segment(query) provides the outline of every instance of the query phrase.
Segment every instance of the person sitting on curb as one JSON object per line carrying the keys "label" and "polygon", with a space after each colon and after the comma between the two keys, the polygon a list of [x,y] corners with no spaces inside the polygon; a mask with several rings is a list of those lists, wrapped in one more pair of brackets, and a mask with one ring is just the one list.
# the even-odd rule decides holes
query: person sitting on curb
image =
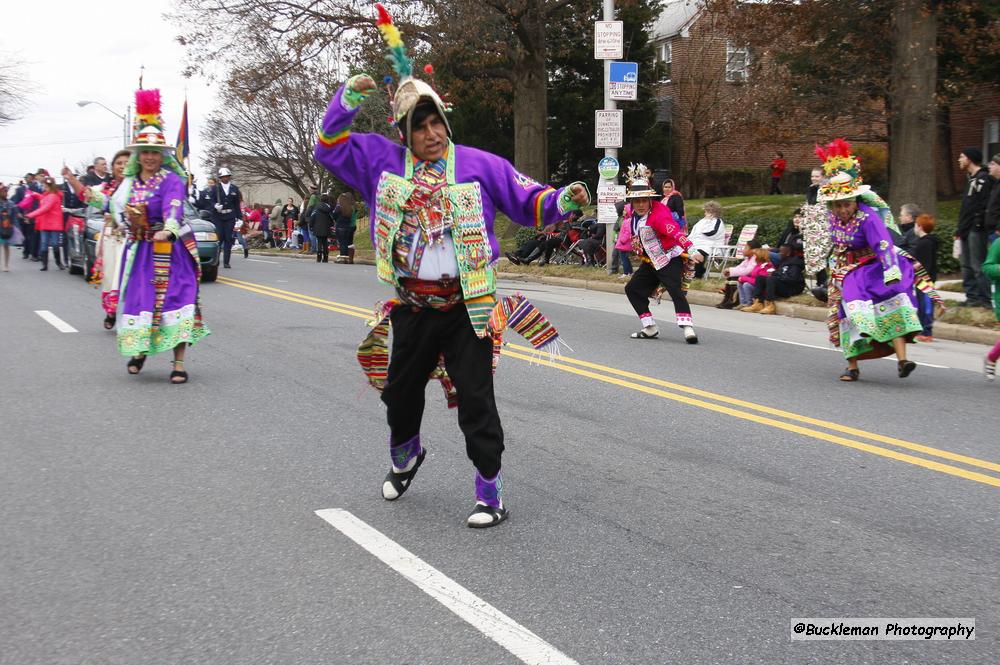
{"label": "person sitting on curb", "polygon": [[[740,264],[723,270],[723,275],[727,280],[724,290],[724,300],[715,307],[721,309],[730,309],[749,306],[752,302],[752,294],[753,280],[748,277],[757,265],[755,250],[762,248],[761,242],[755,238],[748,241],[743,248],[742,252],[743,260]],[[738,301],[736,297],[738,293]]]}
{"label": "person sitting on curb", "polygon": [[779,264],[772,273],[766,277],[758,277],[755,284],[754,295],[758,302],[746,311],[769,315],[777,314],[775,301],[779,298],[785,298],[800,294],[805,289],[804,270],[804,261],[802,257],[796,254],[791,244],[782,244],[779,249]]}
{"label": "person sitting on curb", "polygon": [[749,273],[738,278],[738,287],[742,297],[748,298],[749,304],[739,307],[738,311],[757,313],[764,307],[763,301],[755,299],[755,286],[758,278],[767,278],[774,270],[774,266],[770,260],[770,249],[766,246],[762,246],[751,251],[755,259],[755,264]]}

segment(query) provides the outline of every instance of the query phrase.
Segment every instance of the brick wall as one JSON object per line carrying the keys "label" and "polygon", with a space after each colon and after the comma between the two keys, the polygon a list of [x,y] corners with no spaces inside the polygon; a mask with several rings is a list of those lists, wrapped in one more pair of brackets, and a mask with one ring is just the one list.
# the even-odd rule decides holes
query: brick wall
{"label": "brick wall", "polygon": [[[977,147],[984,152],[984,161],[991,158],[993,154],[987,154],[988,149],[985,133],[987,122],[1000,120],[1000,86],[996,86],[991,89],[986,89],[972,101],[953,104],[950,110],[951,127],[950,156],[951,176],[957,191],[963,190],[966,181],[964,173],[958,168],[957,159],[961,151],[968,147]],[[943,168],[943,164],[938,168]]]}
{"label": "brick wall", "polygon": [[[727,39],[714,23],[710,15],[703,14],[691,25],[688,36],[672,36],[672,68],[671,81],[660,86],[660,95],[672,98],[672,134],[675,146],[672,163],[656,166],[670,169],[676,179],[692,188],[690,177],[696,130],[711,133],[713,122],[723,125],[739,124],[747,110],[745,97],[747,92],[741,84],[726,82]],[[855,142],[860,137],[870,138],[876,131],[871,127],[848,121],[832,126],[820,123],[806,123],[796,131],[795,140],[773,143],[766,143],[745,131],[732,131],[724,138],[699,151],[696,168],[699,173],[750,169],[760,170],[763,187],[769,185],[769,167],[777,149],[782,152],[788,164],[786,180],[790,186],[803,191],[808,184],[808,172],[820,164],[813,151],[816,143],[823,143],[842,135]]]}

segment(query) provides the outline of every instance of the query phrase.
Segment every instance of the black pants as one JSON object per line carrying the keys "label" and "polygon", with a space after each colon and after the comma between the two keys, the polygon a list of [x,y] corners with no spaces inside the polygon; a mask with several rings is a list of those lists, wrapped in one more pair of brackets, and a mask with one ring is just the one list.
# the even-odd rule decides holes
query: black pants
{"label": "black pants", "polygon": [[625,292],[633,308],[640,317],[649,313],[649,298],[661,282],[665,286],[674,304],[675,314],[690,314],[691,310],[682,287],[682,281],[684,269],[684,260],[679,256],[674,258],[664,267],[657,271],[653,267],[651,263],[644,261],[634,273],[625,287]]}
{"label": "black pants", "polygon": [[695,278],[700,279],[704,276],[707,266],[708,253],[704,251],[700,250],[696,250],[703,256],[705,260],[700,263],[695,263],[694,274]]}
{"label": "black pants", "polygon": [[314,237],[317,260],[321,260],[323,262],[328,262],[329,256],[329,236],[316,236]]}
{"label": "black pants", "polygon": [[235,220],[222,220],[214,222],[219,239],[223,255],[223,265],[229,265],[231,256],[231,251],[234,240],[234,234]]}
{"label": "black pants", "polygon": [[392,327],[392,347],[387,379],[381,398],[386,405],[392,445],[404,442],[419,434],[424,410],[425,387],[440,355],[444,354],[445,366],[457,392],[459,425],[465,437],[467,454],[483,478],[494,478],[500,471],[504,437],[494,397],[492,365],[492,342],[491,338],[479,339],[473,330],[466,307],[460,304],[445,312],[429,309],[415,309],[406,305],[395,307],[390,316]]}
{"label": "black pants", "polygon": [[38,258],[39,237],[35,229],[35,221],[24,218],[21,223],[22,224],[23,244],[23,258],[33,257]]}
{"label": "black pants", "polygon": [[755,281],[754,298],[760,300],[774,301],[780,298],[785,298],[800,294],[804,289],[804,284],[800,282],[787,282],[779,280],[775,275],[767,276],[757,277]]}
{"label": "black pants", "polygon": [[770,194],[774,195],[775,194],[779,195],[783,193],[782,192],[780,186],[781,177],[771,177],[771,185]]}
{"label": "black pants", "polygon": [[354,229],[348,226],[346,227],[336,227],[335,232],[338,245],[338,251],[340,256],[349,256],[349,248],[353,241]]}

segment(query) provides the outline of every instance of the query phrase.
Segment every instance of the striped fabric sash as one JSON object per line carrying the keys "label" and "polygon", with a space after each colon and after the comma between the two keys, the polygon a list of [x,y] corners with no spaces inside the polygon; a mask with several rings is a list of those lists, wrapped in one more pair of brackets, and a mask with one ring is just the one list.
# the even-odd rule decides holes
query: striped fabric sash
{"label": "striped fabric sash", "polygon": [[[469,310],[470,320],[480,338],[491,336],[493,349],[492,366],[493,373],[497,369],[505,329],[509,328],[522,335],[538,353],[559,354],[559,344],[565,345],[557,331],[547,318],[520,293],[497,300],[491,295],[466,301],[465,305]],[[367,322],[371,329],[358,347],[357,359],[370,385],[380,393],[384,389],[387,379],[390,354],[388,344],[389,331],[391,326],[390,315],[396,306],[410,306],[397,298],[376,304],[373,319]],[[457,407],[457,391],[447,372],[442,354],[429,377],[441,383],[449,408]]]}

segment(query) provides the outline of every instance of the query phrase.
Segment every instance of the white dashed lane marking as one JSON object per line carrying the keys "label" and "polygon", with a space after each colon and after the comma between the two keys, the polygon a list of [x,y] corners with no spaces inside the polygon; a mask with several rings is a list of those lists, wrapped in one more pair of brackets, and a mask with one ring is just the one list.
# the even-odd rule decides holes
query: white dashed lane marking
{"label": "white dashed lane marking", "polygon": [[79,331],[48,310],[35,310],[35,313],[62,333],[75,333]]}
{"label": "white dashed lane marking", "polygon": [[570,658],[532,632],[393,541],[346,510],[338,509],[316,510],[317,515],[464,620],[526,664],[533,665],[578,665],[576,661]]}

